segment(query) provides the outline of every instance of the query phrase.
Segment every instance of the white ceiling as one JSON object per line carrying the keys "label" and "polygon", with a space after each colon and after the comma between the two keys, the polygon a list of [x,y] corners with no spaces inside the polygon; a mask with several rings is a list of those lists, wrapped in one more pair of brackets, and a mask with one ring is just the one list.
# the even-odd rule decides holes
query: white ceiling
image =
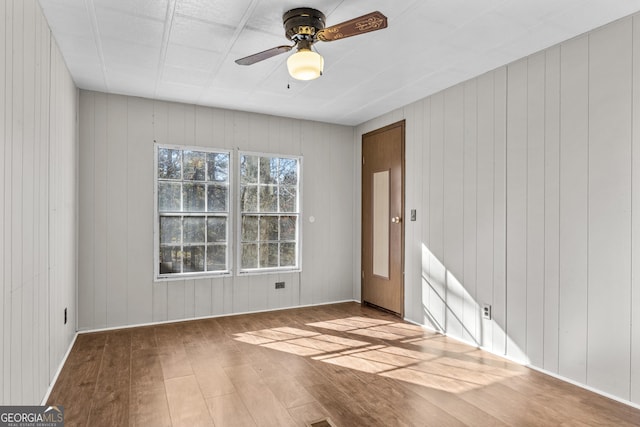
{"label": "white ceiling", "polygon": [[[358,124],[490,70],[640,10],[640,0],[262,0],[39,0],[77,86],[86,89],[350,125]],[[328,26],[377,10],[388,16],[389,28],[330,43],[318,42],[315,46],[325,59],[325,71],[323,77],[310,82],[300,82],[289,78],[286,68],[287,53],[250,66],[238,66],[233,60],[276,46],[290,44],[284,35],[282,13],[296,7],[313,7],[326,13]]]}

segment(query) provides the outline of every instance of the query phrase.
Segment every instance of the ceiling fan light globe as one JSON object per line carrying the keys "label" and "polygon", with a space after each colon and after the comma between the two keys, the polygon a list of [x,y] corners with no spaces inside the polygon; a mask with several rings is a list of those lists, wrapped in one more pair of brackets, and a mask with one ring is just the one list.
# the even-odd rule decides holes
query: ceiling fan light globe
{"label": "ceiling fan light globe", "polygon": [[323,71],[324,61],[323,57],[319,54],[309,49],[300,49],[288,58],[287,62],[287,66],[290,76],[298,80],[312,80],[321,76]]}

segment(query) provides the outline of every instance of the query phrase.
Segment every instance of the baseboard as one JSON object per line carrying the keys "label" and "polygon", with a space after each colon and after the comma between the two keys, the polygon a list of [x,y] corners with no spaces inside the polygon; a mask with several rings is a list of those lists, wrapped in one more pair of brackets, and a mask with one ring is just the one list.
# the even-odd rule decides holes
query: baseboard
{"label": "baseboard", "polygon": [[233,316],[237,316],[251,314],[263,313],[302,308],[323,306],[343,303],[354,302],[358,303],[360,302],[349,298],[349,300],[343,300],[313,304],[299,305],[288,307],[251,311],[232,313],[226,313],[214,315],[200,316],[196,317],[170,320],[159,321],[126,325],[82,330],[78,331],[77,334],[85,334],[89,333],[110,331],[149,326],[153,326],[165,324],[178,323],[199,320]]}
{"label": "baseboard", "polygon": [[73,337],[70,344],[61,361],[60,362],[55,374],[51,381],[47,390],[41,402],[41,405],[46,405],[46,403],[56,382],[73,347],[79,332],[76,332]]}
{"label": "baseboard", "polygon": [[571,384],[600,395],[631,407],[635,409],[640,409],[640,404],[635,403],[621,398],[619,397],[600,390],[578,382],[568,378],[532,365],[524,365],[531,369],[541,373]]}
{"label": "baseboard", "polygon": [[[162,321],[89,330],[85,330],[76,332],[49,386],[40,405],[45,405],[79,334],[131,328],[189,321],[196,320],[261,313],[292,309],[323,306],[328,305],[352,302],[357,303],[362,303],[358,300],[354,299],[314,304],[309,304],[283,308],[253,311],[206,316],[184,319]],[[467,345],[481,349],[502,358],[529,368],[536,371],[589,391],[639,410],[640,410],[640,404],[638,404],[592,387],[538,367],[514,359],[486,348],[478,346],[476,343],[454,337],[430,327],[407,318],[403,318],[404,321],[413,324],[431,332],[445,336]]]}
{"label": "baseboard", "polygon": [[359,301],[352,299],[314,304],[309,304],[283,308],[234,313],[207,316],[203,316],[192,318],[172,320],[145,323],[104,328],[100,328],[89,330],[77,331],[74,335],[67,350],[58,367],[40,404],[45,405],[60,374],[67,360],[79,334],[83,334],[133,328],[137,327],[158,325],[204,319],[217,318],[231,316],[238,316],[248,314],[262,313],[283,310],[311,307],[316,307],[335,304],[354,302],[359,303]]}
{"label": "baseboard", "polygon": [[476,343],[458,338],[452,336],[419,323],[410,319],[404,318],[406,322],[419,326],[428,331],[442,335],[457,341],[488,352],[504,359],[518,364],[573,385],[626,405],[636,409],[640,409],[640,404],[635,403],[630,401],[589,386],[535,366],[493,351],[487,348],[479,346]]}
{"label": "baseboard", "polygon": [[[432,332],[438,334],[447,336],[446,334],[441,331],[436,329],[420,323],[405,317],[402,317],[404,321],[420,327],[430,332]],[[459,338],[458,341],[460,341]]]}

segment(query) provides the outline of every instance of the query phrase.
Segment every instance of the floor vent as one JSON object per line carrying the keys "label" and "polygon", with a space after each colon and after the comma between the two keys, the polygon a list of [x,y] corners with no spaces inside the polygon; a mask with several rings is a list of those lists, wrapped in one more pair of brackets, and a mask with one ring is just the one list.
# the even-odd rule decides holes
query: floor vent
{"label": "floor vent", "polygon": [[330,419],[326,418],[328,419],[324,419],[313,422],[308,425],[310,427],[336,427],[330,420]]}

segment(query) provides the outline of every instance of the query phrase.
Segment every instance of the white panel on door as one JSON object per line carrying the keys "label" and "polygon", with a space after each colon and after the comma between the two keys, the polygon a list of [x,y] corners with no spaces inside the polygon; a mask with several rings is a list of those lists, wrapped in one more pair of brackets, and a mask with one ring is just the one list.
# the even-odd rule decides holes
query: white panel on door
{"label": "white panel on door", "polygon": [[389,236],[390,210],[389,203],[390,175],[388,170],[373,173],[372,203],[373,217],[373,274],[385,278],[389,278]]}

